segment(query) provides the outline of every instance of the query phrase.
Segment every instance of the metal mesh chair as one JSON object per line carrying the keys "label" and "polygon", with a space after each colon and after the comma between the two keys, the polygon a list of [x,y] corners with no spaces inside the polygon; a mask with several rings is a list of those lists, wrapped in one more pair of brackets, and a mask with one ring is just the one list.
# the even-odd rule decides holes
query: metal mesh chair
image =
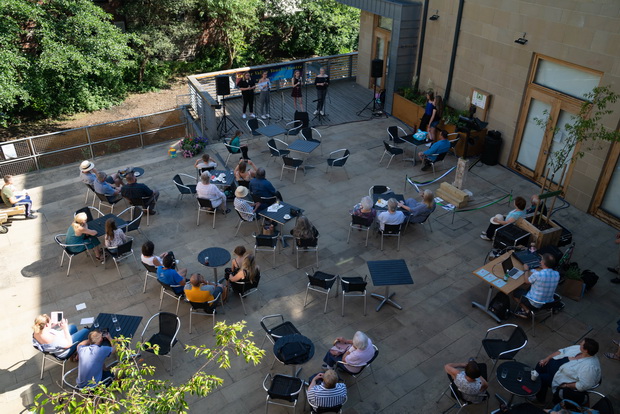
{"label": "metal mesh chair", "polygon": [[264,251],[273,253],[273,266],[275,269],[276,257],[276,253],[278,245],[278,241],[280,236],[280,232],[276,232],[272,235],[257,235],[256,233],[252,233],[255,240],[254,251],[255,258],[257,251]]}
{"label": "metal mesh chair", "polygon": [[[197,182],[196,178],[191,176],[187,174],[180,173],[173,176],[173,181],[180,193],[175,204],[175,208],[177,206],[179,201],[181,200],[184,195],[190,194],[196,194],[196,182]],[[181,175],[191,180],[193,180],[194,184],[184,184]]]}
{"label": "metal mesh chair", "polygon": [[397,145],[403,143],[404,141],[399,135],[399,131],[402,132],[403,137],[404,136],[408,135],[407,134],[400,126],[391,126],[387,128],[388,137],[391,142],[392,140],[395,145]]}
{"label": "metal mesh chair", "polygon": [[[67,276],[69,276],[71,266],[73,257],[85,251],[95,265],[95,262],[90,252],[86,243],[72,244],[66,244],[66,234],[58,234],[54,236],[54,239],[58,245],[62,248],[62,252],[60,266],[62,267],[65,255],[67,256],[69,261],[67,272]],[[76,253],[71,250],[73,248],[83,248],[85,249]]]}
{"label": "metal mesh chair", "polygon": [[[492,377],[496,365],[499,360],[513,360],[517,353],[527,345],[528,339],[523,329],[515,324],[506,324],[488,329],[479,349],[478,354],[483,347],[487,355],[494,362],[491,372]],[[489,334],[494,333],[499,330],[508,331],[506,330],[512,329],[510,335],[507,339],[497,338],[489,338]]]}
{"label": "metal mesh chair", "polygon": [[[121,280],[123,277],[118,265],[118,263],[130,257],[134,258],[133,259],[137,267],[138,264],[136,259],[132,248],[133,238],[128,236],[128,240],[124,243],[114,248],[105,248],[105,252],[109,254],[113,260],[115,264]],[[105,269],[106,262],[105,255],[103,260],[104,268]]]}
{"label": "metal mesh chair", "polygon": [[402,223],[400,224],[396,224],[392,225],[388,224],[384,224],[384,230],[378,229],[381,234],[381,249],[383,252],[383,245],[384,237],[397,237],[397,251],[399,251],[400,239],[402,227]]}
{"label": "metal mesh chair", "polygon": [[[373,344],[375,351],[374,355],[366,364],[356,365],[350,364],[346,364],[342,361],[338,361],[336,365],[336,371],[347,374],[351,376],[355,380],[355,384],[358,391],[360,397],[360,401],[363,401],[362,395],[359,388],[358,379],[361,375],[366,367],[370,368],[374,383],[378,384],[374,375],[374,371],[371,365],[377,357],[379,353],[378,348]],[[345,367],[348,365],[354,367],[360,368],[360,371],[355,373],[350,371]]]}
{"label": "metal mesh chair", "polygon": [[[32,342],[33,347],[39,351],[42,355],[42,361],[40,377],[41,381],[43,379],[43,375],[46,362],[47,361],[51,362],[62,367],[62,372],[61,377],[64,377],[65,373],[65,365],[68,360],[73,353],[68,351],[58,354],[52,353],[44,350],[40,343],[33,337]],[[77,342],[72,344],[72,346],[77,345]]]}
{"label": "metal mesh chair", "polygon": [[340,277],[342,294],[342,310],[341,314],[344,316],[345,301],[346,297],[364,297],[364,316],[366,315],[367,303],[367,292],[366,288],[367,284],[367,276],[363,278],[358,276],[359,277]]}
{"label": "metal mesh chair", "polygon": [[144,237],[148,240],[146,236],[140,228],[141,220],[144,214],[142,208],[134,206],[130,206],[117,215],[120,217],[125,213],[129,211],[130,213],[130,217],[126,224],[119,227],[126,233],[133,231],[137,231]]}
{"label": "metal mesh chair", "polygon": [[296,377],[286,375],[278,374],[272,377],[271,373],[268,373],[263,382],[263,389],[267,392],[266,405],[266,414],[268,411],[270,404],[291,408],[295,411],[296,405],[304,385],[304,381]]}
{"label": "metal mesh chair", "polygon": [[204,212],[208,214],[212,214],[213,216],[213,222],[212,227],[215,228],[215,222],[217,210],[212,205],[211,201],[208,199],[196,198],[198,205],[197,225],[198,227],[199,223],[201,212]]}
{"label": "metal mesh chair", "polygon": [[[256,213],[254,213],[240,212],[236,207],[235,210],[240,218],[235,235],[236,237],[238,233],[241,226],[244,222],[253,222],[257,225],[257,230],[259,230],[259,223],[257,219]],[[249,217],[251,214],[251,220]]]}
{"label": "metal mesh chair", "polygon": [[113,211],[116,204],[123,200],[123,197],[119,195],[117,199],[111,201],[108,197],[102,194],[95,192],[95,194],[99,200],[99,204],[98,207],[99,211],[102,207],[110,208],[110,214],[113,214]]}
{"label": "metal mesh chair", "polygon": [[[333,171],[333,167],[341,167],[345,172],[345,173],[349,179],[348,173],[345,167],[345,165],[350,155],[350,151],[347,149],[339,149],[329,153],[327,160],[327,164],[326,173],[329,171]],[[331,174],[330,179],[331,181]]]}
{"label": "metal mesh chair", "polygon": [[386,167],[387,169],[391,163],[393,158],[397,155],[403,155],[404,153],[404,149],[396,147],[391,145],[387,142],[383,140],[384,146],[384,152],[380,160],[379,165],[380,165],[385,155],[389,155],[390,157],[389,161]]}
{"label": "metal mesh chair", "polygon": [[[310,290],[323,294],[326,296],[325,300],[324,313],[326,313],[329,294],[338,276],[318,271],[311,274],[305,273],[309,281],[308,281],[304,303],[304,308],[306,307],[307,303],[308,294]],[[336,287],[336,297],[338,294],[338,290]]]}
{"label": "metal mesh chair", "polygon": [[183,287],[180,285],[169,285],[165,283],[158,279],[161,286],[160,297],[160,303],[159,310],[161,310],[162,305],[164,296],[168,296],[177,301],[176,311],[175,314],[178,314],[178,311],[181,299],[185,298],[184,297],[184,292],[178,293],[173,289]]}
{"label": "metal mesh chair", "polygon": [[258,128],[266,126],[265,122],[257,118],[251,118],[246,121],[246,124],[250,132],[253,136],[259,136],[263,135],[261,133],[257,131]]}
{"label": "metal mesh chair", "polygon": [[212,317],[213,321],[213,329],[215,325],[216,308],[218,304],[221,300],[221,293],[218,293],[211,301],[203,302],[194,302],[187,300],[190,305],[189,312],[190,317],[189,320],[189,333],[192,334],[192,315],[197,315],[208,316]]}
{"label": "metal mesh chair", "polygon": [[368,247],[368,239],[370,230],[372,223],[372,221],[362,217],[358,216],[352,214],[351,217],[352,221],[351,221],[348,235],[347,240],[347,245],[350,239],[351,233],[353,229],[366,232],[366,237],[365,246]]}
{"label": "metal mesh chair", "polygon": [[244,298],[258,291],[258,285],[260,281],[260,274],[257,274],[253,283],[247,282],[239,282],[241,281],[234,282],[230,282],[231,287],[233,291],[239,295],[243,308],[245,316],[247,313],[244,302]]}
{"label": "metal mesh chair", "polygon": [[268,165],[272,158],[281,158],[290,154],[290,150],[286,149],[278,148],[278,143],[287,148],[288,144],[278,139],[270,138],[267,143],[271,156]]}
{"label": "metal mesh chair", "polygon": [[280,181],[282,180],[284,169],[294,171],[294,183],[296,183],[296,178],[297,172],[299,168],[303,168],[304,176],[306,172],[305,167],[302,167],[303,159],[296,158],[292,158],[287,156],[282,157],[283,164],[281,170],[281,174]]}
{"label": "metal mesh chair", "polygon": [[[153,345],[159,345],[159,351],[157,355],[166,357],[170,359],[170,368],[172,368],[172,359],[170,351],[178,341],[177,338],[181,323],[179,317],[175,314],[164,312],[159,312],[154,315],[148,320],[142,333],[140,342],[143,343],[142,350],[147,352],[154,353]],[[144,339],[145,334],[151,323],[158,316],[159,330],[155,333],[146,341]],[[146,346],[145,341],[152,345],[150,346]]]}
{"label": "metal mesh chair", "polygon": [[296,241],[294,247],[296,251],[297,265],[298,270],[299,268],[299,251],[306,252],[316,252],[316,259],[317,263],[316,266],[319,267],[319,261],[318,250],[319,252],[318,240],[318,236],[314,238],[306,239],[296,238]]}
{"label": "metal mesh chair", "polygon": [[[474,405],[479,404],[486,403],[486,408],[484,412],[488,414],[488,404],[490,396],[487,390],[484,393],[484,398],[479,402],[471,402],[466,400],[461,392],[458,388],[454,383],[453,379],[448,373],[448,378],[450,382],[446,390],[444,391],[436,402],[436,405],[446,393],[446,392],[450,391],[450,394],[455,401],[455,403],[447,409],[442,412],[442,414],[446,414],[453,409],[459,407],[457,414],[464,408],[470,405]],[[478,366],[480,370],[481,375],[486,381],[487,377],[487,365],[479,362]]]}
{"label": "metal mesh chair", "polygon": [[152,278],[156,280],[157,280],[157,270],[155,266],[152,266],[147,264],[143,262],[141,262],[144,267],[146,270],[143,292],[144,294],[146,291],[146,289],[148,278]]}

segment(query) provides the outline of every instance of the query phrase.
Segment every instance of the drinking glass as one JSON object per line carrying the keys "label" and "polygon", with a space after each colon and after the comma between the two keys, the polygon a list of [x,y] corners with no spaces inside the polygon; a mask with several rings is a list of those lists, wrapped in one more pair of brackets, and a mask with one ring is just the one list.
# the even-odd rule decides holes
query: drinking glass
{"label": "drinking glass", "polygon": [[93,323],[93,327],[96,329],[100,328],[99,327],[99,322],[98,318],[96,318]]}
{"label": "drinking glass", "polygon": [[516,378],[517,382],[521,382],[523,379],[523,371],[519,371],[519,372]]}
{"label": "drinking glass", "polygon": [[503,368],[505,369],[502,369],[501,374],[501,378],[503,378],[503,379],[507,377],[507,369]]}

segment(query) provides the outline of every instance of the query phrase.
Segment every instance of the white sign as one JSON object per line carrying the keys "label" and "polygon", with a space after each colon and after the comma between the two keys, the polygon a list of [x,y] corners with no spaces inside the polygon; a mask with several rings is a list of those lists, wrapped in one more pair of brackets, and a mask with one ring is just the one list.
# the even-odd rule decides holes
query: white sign
{"label": "white sign", "polygon": [[485,109],[486,103],[486,96],[478,91],[474,90],[474,91],[472,95],[472,104],[482,109]]}

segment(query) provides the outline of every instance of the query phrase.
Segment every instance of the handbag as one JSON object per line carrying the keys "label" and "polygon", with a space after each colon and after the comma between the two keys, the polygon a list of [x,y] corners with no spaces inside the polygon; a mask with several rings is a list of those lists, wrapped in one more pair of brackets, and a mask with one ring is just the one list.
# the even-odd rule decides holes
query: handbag
{"label": "handbag", "polygon": [[418,141],[425,141],[427,138],[428,133],[419,129],[418,130],[413,136],[414,139]]}
{"label": "handbag", "polygon": [[338,341],[334,343],[334,344],[330,349],[329,351],[331,355],[335,356],[339,356],[343,354],[348,350],[351,345],[341,342]]}

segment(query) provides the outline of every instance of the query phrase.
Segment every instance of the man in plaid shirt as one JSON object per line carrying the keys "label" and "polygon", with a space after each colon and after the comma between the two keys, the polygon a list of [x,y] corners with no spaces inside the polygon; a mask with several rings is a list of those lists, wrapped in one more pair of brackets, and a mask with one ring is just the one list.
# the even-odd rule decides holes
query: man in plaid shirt
{"label": "man in plaid shirt", "polygon": [[[555,259],[551,254],[547,253],[542,256],[541,270],[533,270],[529,276],[525,278],[526,284],[532,285],[529,290],[524,296],[525,290],[521,289],[515,291],[514,296],[517,300],[520,299],[520,309],[514,314],[527,319],[530,315],[530,310],[539,308],[545,303],[554,301],[554,294],[558,284],[560,276],[558,272],[552,269],[555,265]],[[524,265],[525,271],[529,270],[528,266]]]}

